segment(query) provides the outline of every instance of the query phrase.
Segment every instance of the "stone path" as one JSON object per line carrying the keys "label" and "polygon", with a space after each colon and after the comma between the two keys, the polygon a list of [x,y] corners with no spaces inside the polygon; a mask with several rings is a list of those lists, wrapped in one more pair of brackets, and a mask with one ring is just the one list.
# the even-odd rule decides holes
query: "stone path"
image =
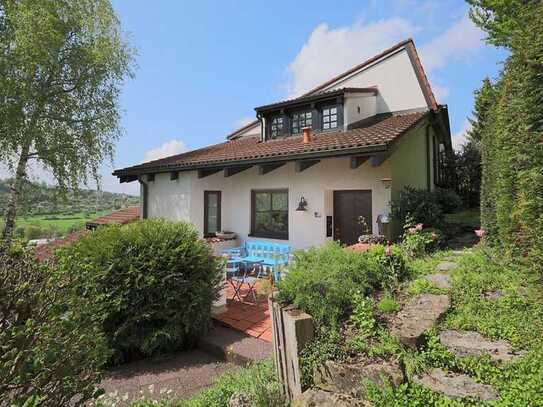
{"label": "stone path", "polygon": [[315,369],[313,377],[316,386],[323,390],[338,393],[347,394],[356,397],[363,397],[363,382],[367,380],[380,387],[384,386],[386,380],[396,386],[400,385],[403,381],[404,377],[400,365],[396,360],[391,361],[371,362],[352,364],[347,364],[328,361],[323,365]]}
{"label": "stone path", "polygon": [[449,272],[456,269],[458,266],[459,265],[455,262],[449,261],[441,261],[436,267],[436,271],[441,272]]}
{"label": "stone path", "polygon": [[439,273],[431,274],[424,277],[425,279],[431,283],[437,288],[447,290],[452,288],[452,279],[451,277],[448,273],[440,272]]}
{"label": "stone path", "polygon": [[439,369],[434,369],[427,373],[421,376],[415,376],[414,381],[419,384],[434,391],[441,393],[449,397],[454,398],[474,397],[484,401],[496,400],[498,396],[496,392],[491,386],[478,383],[473,379],[467,375],[454,373],[449,373]]}
{"label": "stone path", "polygon": [[511,346],[507,341],[501,340],[492,341],[486,338],[477,332],[469,331],[463,331],[448,330],[440,332],[440,342],[452,353],[457,357],[480,356],[489,355],[493,361],[512,361],[522,357],[522,353],[514,353]]}
{"label": "stone path", "polygon": [[439,319],[450,307],[450,298],[446,295],[422,294],[412,298],[408,304],[397,314],[392,323],[391,332],[396,335],[403,344],[415,349],[420,343],[422,335],[436,324]]}

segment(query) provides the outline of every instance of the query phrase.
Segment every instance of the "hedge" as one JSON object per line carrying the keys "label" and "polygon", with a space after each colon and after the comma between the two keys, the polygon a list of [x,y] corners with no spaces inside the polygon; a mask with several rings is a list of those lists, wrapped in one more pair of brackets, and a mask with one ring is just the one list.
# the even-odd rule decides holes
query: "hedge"
{"label": "hedge", "polygon": [[192,347],[200,336],[206,332],[211,322],[211,308],[213,301],[218,298],[221,264],[213,255],[210,246],[199,238],[196,229],[184,222],[175,223],[162,220],[143,220],[123,226],[101,227],[72,245],[57,252],[58,268],[60,273],[78,276],[75,290],[86,299],[107,337],[109,346],[114,353],[113,363],[115,363]]}

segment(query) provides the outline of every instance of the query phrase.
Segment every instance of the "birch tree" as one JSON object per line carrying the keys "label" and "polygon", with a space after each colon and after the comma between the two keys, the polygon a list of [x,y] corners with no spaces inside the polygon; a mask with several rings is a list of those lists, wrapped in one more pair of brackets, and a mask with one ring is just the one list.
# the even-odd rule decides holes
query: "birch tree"
{"label": "birch tree", "polygon": [[0,159],[14,172],[2,236],[4,244],[9,246],[13,233],[21,189],[26,178],[29,165],[33,161],[52,173],[61,190],[77,187],[99,177],[98,170],[104,160],[112,160],[115,144],[120,135],[119,95],[123,80],[132,76],[134,52],[128,44],[109,0],[0,0]]}

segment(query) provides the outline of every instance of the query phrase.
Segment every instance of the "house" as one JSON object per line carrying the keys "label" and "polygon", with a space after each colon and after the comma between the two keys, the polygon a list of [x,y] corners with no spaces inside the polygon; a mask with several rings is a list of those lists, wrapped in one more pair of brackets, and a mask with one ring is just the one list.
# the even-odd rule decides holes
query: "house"
{"label": "house", "polygon": [[242,240],[253,238],[287,242],[296,250],[318,245],[334,239],[346,244],[355,243],[362,230],[358,217],[363,216],[372,234],[379,234],[380,220],[389,213],[391,200],[406,186],[432,189],[443,180],[443,156],[452,151],[447,107],[437,103],[420,61],[413,41],[409,39],[400,43],[321,85],[300,97],[255,108],[256,120],[227,136],[225,142],[196,150],[114,171],[120,182],[140,181],[142,217],[189,221],[206,237],[222,230],[235,231]]}

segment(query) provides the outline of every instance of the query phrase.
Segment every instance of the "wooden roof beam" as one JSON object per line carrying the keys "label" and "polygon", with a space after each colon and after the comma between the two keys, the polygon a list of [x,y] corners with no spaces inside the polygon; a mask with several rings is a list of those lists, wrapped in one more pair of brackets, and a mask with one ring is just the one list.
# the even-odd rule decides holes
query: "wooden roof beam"
{"label": "wooden roof beam", "polygon": [[319,163],[321,161],[319,160],[303,160],[299,161],[295,161],[295,170],[297,173],[302,172],[311,167]]}

